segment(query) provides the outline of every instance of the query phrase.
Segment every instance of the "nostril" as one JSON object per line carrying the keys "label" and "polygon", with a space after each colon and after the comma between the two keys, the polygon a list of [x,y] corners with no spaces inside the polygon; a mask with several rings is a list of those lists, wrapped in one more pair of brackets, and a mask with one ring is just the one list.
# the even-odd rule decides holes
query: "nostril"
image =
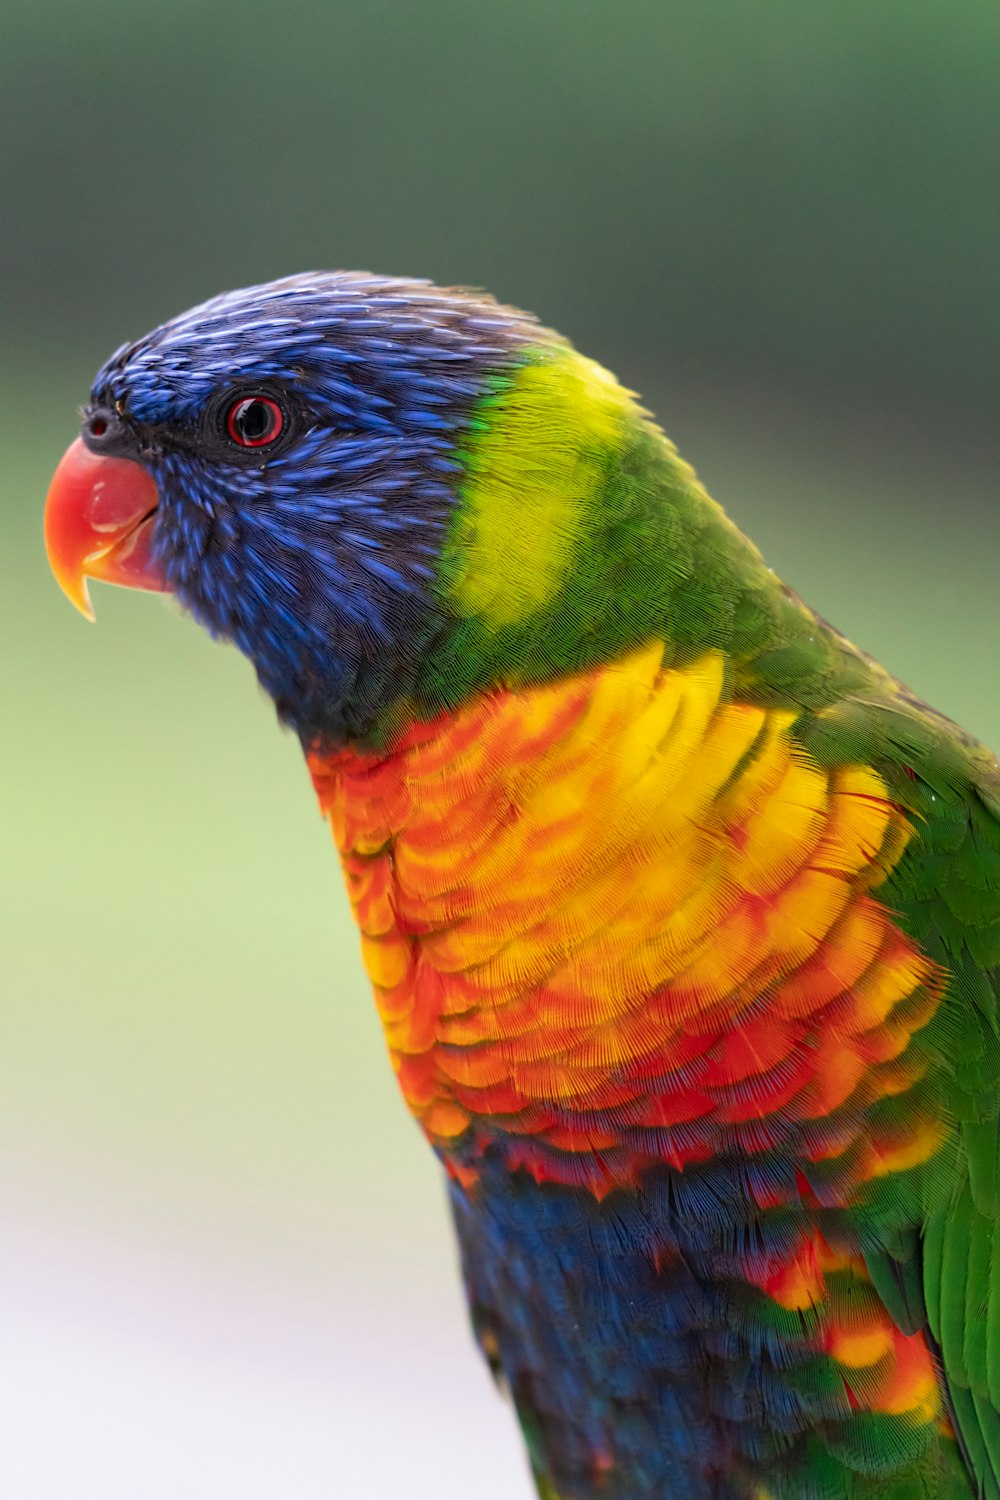
{"label": "nostril", "polygon": [[95,453],[105,456],[138,457],[138,445],[134,431],[111,406],[95,406],[83,412],[81,436],[86,447]]}
{"label": "nostril", "polygon": [[113,440],[120,423],[115,422],[114,413],[103,407],[97,407],[84,417],[84,442],[94,449],[101,447]]}

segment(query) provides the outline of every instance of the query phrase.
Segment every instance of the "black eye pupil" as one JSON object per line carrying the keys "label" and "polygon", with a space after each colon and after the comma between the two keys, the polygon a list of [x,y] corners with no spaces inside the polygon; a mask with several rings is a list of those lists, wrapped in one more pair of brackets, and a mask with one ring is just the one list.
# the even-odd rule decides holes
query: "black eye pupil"
{"label": "black eye pupil", "polygon": [[236,420],[240,435],[251,441],[256,441],[267,435],[273,422],[272,411],[262,402],[253,400],[243,404]]}
{"label": "black eye pupil", "polygon": [[263,396],[251,396],[234,402],[228,411],[226,425],[230,438],[240,446],[261,447],[273,442],[280,434],[284,425],[284,419],[281,409],[274,400]]}

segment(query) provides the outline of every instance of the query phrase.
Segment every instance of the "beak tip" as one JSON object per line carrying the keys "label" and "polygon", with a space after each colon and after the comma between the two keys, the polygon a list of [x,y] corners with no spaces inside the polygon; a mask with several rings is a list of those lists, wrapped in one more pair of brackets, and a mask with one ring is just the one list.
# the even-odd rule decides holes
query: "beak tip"
{"label": "beak tip", "polygon": [[71,602],[80,614],[90,623],[96,623],[96,616],[90,596],[86,578],[80,580],[79,588],[73,592],[65,591]]}
{"label": "beak tip", "polygon": [[90,596],[86,574],[70,557],[61,555],[62,551],[46,523],[46,553],[50,570],[61,591],[71,604],[84,618],[93,623],[96,618]]}

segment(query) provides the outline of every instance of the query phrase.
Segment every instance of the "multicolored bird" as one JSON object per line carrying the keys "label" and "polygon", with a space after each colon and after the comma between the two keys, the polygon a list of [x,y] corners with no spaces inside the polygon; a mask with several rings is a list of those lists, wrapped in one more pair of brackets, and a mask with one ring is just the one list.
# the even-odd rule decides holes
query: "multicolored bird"
{"label": "multicolored bird", "polygon": [[300,742],[338,850],[400,1090],[446,1170],[477,1341],[516,1406],[544,1500],[952,1500],[1000,1496],[1000,771],[993,756],[844,639],[774,576],[645,412],[610,374],[528,316],[479,294],[413,281],[340,273],[305,275],[217,297],[119,350],[97,374],[81,435],[58,466],[45,513],[49,556],[63,590],[88,613],[87,577],[172,592],[213,634],[237,643]]}

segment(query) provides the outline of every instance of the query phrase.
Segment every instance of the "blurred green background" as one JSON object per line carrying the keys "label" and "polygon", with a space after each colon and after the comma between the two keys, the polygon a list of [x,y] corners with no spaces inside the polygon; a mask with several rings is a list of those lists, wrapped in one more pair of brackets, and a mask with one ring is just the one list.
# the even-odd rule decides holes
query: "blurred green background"
{"label": "blurred green background", "polygon": [[996,458],[1000,211],[996,169],[1000,12],[994,0],[893,0],[820,6],[796,0],[327,0],[327,4],[8,1],[0,9],[0,378],[6,568],[3,598],[0,1147],[3,1190],[0,1492],[17,1500],[270,1500],[466,1494],[497,1500],[530,1494],[513,1427],[470,1350],[437,1172],[395,1096],[331,851],[294,744],[278,731],[244,661],[209,642],[167,602],[97,589],[98,629],[76,618],[47,575],[39,539],[42,498],[97,363],[123,340],[217,290],[309,267],[354,266],[482,285],[539,313],[642,392],[718,497],[811,603],[942,709],[999,744]]}

